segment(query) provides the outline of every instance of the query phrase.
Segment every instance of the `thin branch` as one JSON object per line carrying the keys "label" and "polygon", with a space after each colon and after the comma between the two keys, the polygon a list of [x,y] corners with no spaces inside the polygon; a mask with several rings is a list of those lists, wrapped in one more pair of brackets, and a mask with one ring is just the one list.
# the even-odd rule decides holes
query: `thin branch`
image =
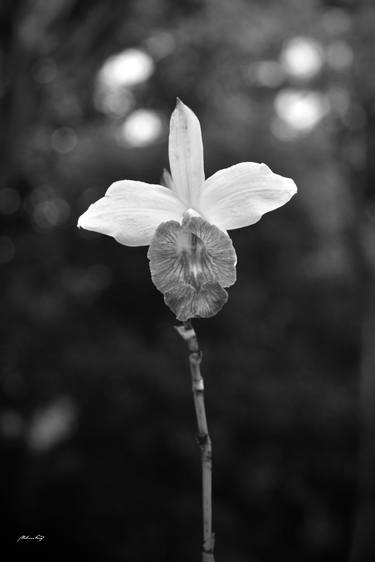
{"label": "thin branch", "polygon": [[214,548],[215,538],[212,528],[212,449],[211,440],[209,434],[204,399],[204,382],[201,373],[200,367],[202,356],[195,331],[190,320],[181,326],[176,327],[177,331],[187,343],[189,354],[189,361],[192,380],[192,389],[198,429],[197,441],[201,451],[202,477],[202,499],[203,521],[203,531],[202,562],[214,562]]}

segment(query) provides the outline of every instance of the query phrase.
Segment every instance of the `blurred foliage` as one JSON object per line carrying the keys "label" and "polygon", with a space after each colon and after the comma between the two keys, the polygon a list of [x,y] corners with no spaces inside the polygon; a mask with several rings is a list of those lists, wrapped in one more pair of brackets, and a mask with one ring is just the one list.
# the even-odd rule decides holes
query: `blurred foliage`
{"label": "blurred foliage", "polygon": [[[45,535],[44,543],[17,543],[23,557],[32,549],[58,562],[75,553],[84,559],[111,562],[196,561],[200,542],[200,466],[194,439],[195,426],[185,348],[173,329],[174,320],[150,280],[145,248],[125,248],[106,237],[76,230],[77,217],[117,179],[132,178],[157,183],[167,162],[167,123],[177,95],[197,112],[202,124],[207,174],[240,161],[265,161],[274,171],[294,178],[300,191],[291,203],[250,228],[231,233],[238,255],[238,280],[223,311],[214,319],[196,322],[204,357],[208,412],[214,448],[215,525],[218,561],[339,562],[349,550],[354,518],[358,440],[358,386],[362,316],[369,307],[374,263],[374,145],[375,141],[374,8],[371,2],[292,0],[262,2],[255,0],[107,0],[3,0],[0,5],[0,242],[2,342],[1,486],[6,523],[2,527],[4,539],[14,546],[19,535]],[[129,48],[139,49],[155,62],[150,77],[120,91],[116,112],[103,112],[96,102],[97,74],[109,57]],[[152,142],[137,147],[121,136],[123,122],[138,108],[159,114],[164,131]],[[288,42],[298,36],[310,40],[319,67],[309,78],[305,76],[305,57],[293,75],[283,58]],[[309,110],[312,126],[306,126]]]}

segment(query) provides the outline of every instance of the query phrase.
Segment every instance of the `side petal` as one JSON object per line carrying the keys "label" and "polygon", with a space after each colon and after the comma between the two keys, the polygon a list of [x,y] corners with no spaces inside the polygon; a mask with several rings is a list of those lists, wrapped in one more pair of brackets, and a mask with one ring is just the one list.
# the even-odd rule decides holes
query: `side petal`
{"label": "side petal", "polygon": [[208,221],[215,224],[224,230],[240,228],[256,223],[264,214],[277,208],[288,202],[297,190],[294,180],[273,173],[265,164],[244,162],[219,171],[205,181],[202,189],[197,208]]}
{"label": "side petal", "polygon": [[204,174],[203,147],[200,122],[193,112],[177,98],[176,107],[172,114],[170,122],[169,147],[169,154],[170,168],[174,183],[174,189],[177,196],[189,207],[193,207],[197,199],[201,187],[205,179]]}
{"label": "side petal", "polygon": [[88,230],[94,231],[114,237],[119,243],[130,246],[136,246],[149,245],[156,229],[162,222],[170,220],[180,220],[185,209],[184,205],[179,201],[170,189],[157,185],[149,184],[137,181],[126,180],[113,183],[107,191],[104,197],[93,203],[83,215],[78,219],[78,226]]}

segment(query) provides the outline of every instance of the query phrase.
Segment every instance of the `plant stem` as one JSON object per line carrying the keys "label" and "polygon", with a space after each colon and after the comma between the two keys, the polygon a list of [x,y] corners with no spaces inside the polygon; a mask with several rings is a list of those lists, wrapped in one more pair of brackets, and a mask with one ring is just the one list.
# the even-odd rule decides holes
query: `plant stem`
{"label": "plant stem", "polygon": [[202,562],[214,562],[214,546],[215,538],[212,528],[212,449],[211,440],[209,434],[204,399],[204,382],[201,373],[200,367],[202,356],[195,331],[190,320],[180,326],[176,327],[177,331],[187,343],[189,354],[189,361],[192,380],[192,389],[198,429],[197,442],[201,451],[202,479],[202,498],[203,520],[203,531]]}

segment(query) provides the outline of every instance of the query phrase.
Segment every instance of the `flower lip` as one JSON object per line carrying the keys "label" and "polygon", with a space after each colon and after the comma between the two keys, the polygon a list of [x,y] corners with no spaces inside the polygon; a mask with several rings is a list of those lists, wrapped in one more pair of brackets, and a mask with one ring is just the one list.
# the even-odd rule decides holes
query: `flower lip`
{"label": "flower lip", "polygon": [[211,316],[219,310],[227,300],[227,294],[224,288],[233,284],[236,279],[236,255],[230,238],[217,227],[210,224],[199,216],[191,216],[186,212],[181,225],[175,221],[169,221],[160,225],[157,230],[150,246],[148,254],[152,279],[156,287],[164,294],[166,303],[176,314],[177,318],[181,320],[193,317],[206,317]]}

